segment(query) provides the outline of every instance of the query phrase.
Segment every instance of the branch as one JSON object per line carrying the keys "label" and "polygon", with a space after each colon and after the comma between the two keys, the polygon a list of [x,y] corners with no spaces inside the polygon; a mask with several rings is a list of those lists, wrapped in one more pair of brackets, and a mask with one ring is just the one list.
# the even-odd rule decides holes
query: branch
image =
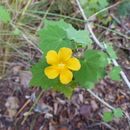
{"label": "branch", "polygon": [[87,91],[97,99],[103,104],[112,110],[115,110],[115,108],[110,105],[104,101],[104,100],[99,97],[89,89]]}

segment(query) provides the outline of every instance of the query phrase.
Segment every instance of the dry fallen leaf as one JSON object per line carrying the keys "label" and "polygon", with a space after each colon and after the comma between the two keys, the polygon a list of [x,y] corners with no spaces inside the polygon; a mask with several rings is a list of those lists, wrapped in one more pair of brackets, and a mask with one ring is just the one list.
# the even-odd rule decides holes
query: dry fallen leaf
{"label": "dry fallen leaf", "polygon": [[27,116],[29,116],[33,114],[33,112],[26,112],[22,115]]}
{"label": "dry fallen leaf", "polygon": [[32,77],[32,73],[28,71],[21,71],[19,75],[20,77],[20,82],[22,86],[26,88],[29,87],[28,84],[30,81]]}
{"label": "dry fallen leaf", "polygon": [[53,115],[49,113],[46,113],[44,117],[44,118],[49,119],[53,117]]}
{"label": "dry fallen leaf", "polygon": [[5,105],[6,107],[10,118],[13,118],[16,114],[17,110],[19,106],[18,103],[18,99],[15,97],[11,97],[13,96],[9,97],[8,97],[6,102]]}
{"label": "dry fallen leaf", "polygon": [[88,118],[90,116],[91,112],[91,106],[88,104],[83,104],[85,105],[81,105],[80,108],[80,113],[83,117]]}
{"label": "dry fallen leaf", "polygon": [[93,111],[97,110],[99,108],[97,104],[94,100],[91,100],[91,104]]}
{"label": "dry fallen leaf", "polygon": [[46,114],[47,113],[51,111],[52,111],[52,107],[51,107],[48,105],[44,103],[38,103],[34,109],[35,112],[44,113]]}

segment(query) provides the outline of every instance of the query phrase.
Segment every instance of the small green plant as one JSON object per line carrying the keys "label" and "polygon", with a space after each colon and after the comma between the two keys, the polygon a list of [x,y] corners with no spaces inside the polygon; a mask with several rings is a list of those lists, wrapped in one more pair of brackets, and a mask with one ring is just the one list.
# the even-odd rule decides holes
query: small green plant
{"label": "small green plant", "polygon": [[117,108],[112,111],[114,112],[108,111],[104,112],[103,115],[103,120],[107,122],[109,122],[113,120],[115,118],[121,118],[123,115],[123,111],[119,108]]}
{"label": "small green plant", "polygon": [[[81,3],[87,16],[89,17],[95,13],[103,9],[109,5],[109,4],[107,0],[80,0]],[[100,15],[100,17],[104,15],[104,14],[108,11],[104,12],[98,15],[99,17]]]}
{"label": "small green plant", "polygon": [[130,1],[128,0],[119,0],[123,3],[117,8],[117,14],[121,16],[129,16],[130,14]]}
{"label": "small green plant", "polygon": [[9,12],[2,6],[0,6],[0,22],[6,23],[11,20],[11,17]]}
{"label": "small green plant", "polygon": [[[30,86],[37,86],[41,87],[45,90],[49,89],[47,88],[52,88],[53,90],[58,91],[65,94],[69,99],[73,91],[73,89],[79,85],[84,88],[86,89],[90,89],[94,88],[94,84],[98,82],[102,78],[106,75],[105,67],[109,64],[109,59],[107,54],[103,52],[96,50],[92,50],[91,47],[91,37],[87,31],[85,30],[76,30],[72,25],[67,23],[63,20],[57,21],[51,21],[45,20],[44,28],[39,31],[38,33],[40,37],[40,41],[39,46],[43,52],[43,55],[40,61],[32,66],[31,71],[33,75],[32,79],[30,82]],[[88,47],[88,49],[80,54],[82,56],[76,55],[75,51],[79,48],[85,48]],[[115,74],[118,71],[114,71]]]}
{"label": "small green plant", "polygon": [[119,75],[121,71],[121,68],[119,67],[112,67],[114,68],[110,71],[109,76],[110,76],[112,80],[119,81],[121,81],[121,79]]}
{"label": "small green plant", "polygon": [[[84,30],[79,30],[75,29],[72,25],[67,23],[63,20],[58,21],[54,21],[44,20],[44,27],[38,33],[40,39],[40,43],[38,45],[41,50],[44,53],[38,63],[34,64],[30,70],[33,76],[29,84],[30,86],[41,87],[45,92],[49,87],[53,90],[64,94],[68,98],[70,98],[73,92],[74,88],[79,87],[79,86],[85,89],[94,89],[94,85],[107,74],[105,69],[110,63],[109,55],[112,59],[117,59],[116,54],[111,45],[106,45],[106,49],[107,53],[92,49],[91,45],[92,43],[91,36],[88,31]],[[26,11],[28,6],[22,10],[18,11],[21,14],[17,16],[17,20],[14,19],[13,14],[14,9],[8,8],[9,11],[7,11],[6,6],[0,6],[0,23],[3,23],[3,29],[11,29],[11,32],[8,38],[4,37],[9,41],[5,43],[10,45],[9,49],[8,48],[4,49],[5,51],[5,61],[7,60],[6,55],[9,55],[9,50],[13,45],[9,43],[12,42],[13,44],[13,38],[21,35],[25,31],[22,26],[23,25],[31,22],[36,18],[31,18],[31,16],[27,15]],[[85,10],[87,15],[90,16],[106,7],[109,3],[105,0],[88,0],[90,1],[80,0],[83,2]],[[123,116],[123,113],[121,109],[117,108],[111,112],[105,112],[103,117],[104,121],[112,121],[113,118],[119,118]],[[119,74],[122,69],[118,67],[114,67],[109,74],[112,80],[120,81],[120,77]],[[79,53],[81,54],[76,53],[80,49],[87,50]],[[39,4],[32,9],[38,8],[44,4]],[[63,8],[57,7],[63,12],[65,12]],[[101,16],[105,13],[102,13],[97,16]],[[16,51],[17,49],[15,46],[14,48]],[[26,31],[29,32],[34,32],[32,31]],[[28,3],[24,5],[29,5]],[[10,17],[12,13],[12,18]],[[22,23],[21,25],[17,23]],[[63,5],[62,3],[61,1],[61,5]],[[26,16],[24,16],[26,12]],[[33,17],[36,15],[32,15]],[[14,28],[13,26],[14,23]]]}

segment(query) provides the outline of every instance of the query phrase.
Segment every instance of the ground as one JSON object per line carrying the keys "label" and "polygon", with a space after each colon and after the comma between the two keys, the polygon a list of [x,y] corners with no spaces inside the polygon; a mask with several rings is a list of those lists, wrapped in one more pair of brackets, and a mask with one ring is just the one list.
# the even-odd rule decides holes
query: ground
{"label": "ground", "polygon": [[[110,109],[99,101],[86,90],[79,87],[74,90],[72,97],[68,100],[62,93],[55,92],[50,89],[46,92],[42,92],[41,88],[28,86],[28,83],[31,78],[31,74],[29,70],[33,63],[37,62],[42,55],[34,48],[29,46],[29,50],[26,46],[20,48],[25,55],[30,58],[32,63],[28,65],[28,61],[19,57],[16,51],[12,52],[7,64],[6,73],[0,80],[0,130],[130,130],[130,118],[125,116],[125,115],[121,118],[115,119],[111,122],[104,122],[102,118],[103,111],[110,111]],[[92,91],[96,94],[102,99],[109,104],[114,107],[119,107],[123,110],[129,115],[130,113],[130,92],[128,87],[124,81],[118,82],[111,80],[108,75],[98,83]],[[116,34],[108,30],[106,30],[95,25],[91,25],[96,35],[97,34],[102,34],[96,36],[101,40],[107,39],[106,41],[113,45],[118,57],[118,62],[127,76],[130,81],[130,56],[129,58],[130,50],[130,40],[119,34]],[[121,23],[114,24],[110,24],[104,25],[108,28],[115,30],[117,30],[123,34],[129,36],[130,25],[129,22],[130,17],[126,17],[120,20]],[[93,48],[100,50],[100,48],[93,41]],[[99,20],[96,20],[97,23],[102,25]],[[79,13],[78,17],[82,18],[81,14]],[[76,26],[74,27],[78,28],[78,24],[73,26]],[[112,68],[109,65],[107,69]],[[48,7],[49,4],[44,7],[42,8]],[[37,102],[37,97],[40,99]],[[83,28],[83,26],[80,27]],[[5,51],[0,51],[1,52]]]}

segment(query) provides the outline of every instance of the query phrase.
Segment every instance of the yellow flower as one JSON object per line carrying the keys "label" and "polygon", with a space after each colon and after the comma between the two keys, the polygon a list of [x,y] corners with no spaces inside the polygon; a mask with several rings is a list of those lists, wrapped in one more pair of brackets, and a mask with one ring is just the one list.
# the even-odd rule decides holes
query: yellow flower
{"label": "yellow flower", "polygon": [[48,64],[52,65],[50,66],[45,68],[44,71],[45,75],[50,79],[54,79],[59,76],[60,80],[61,83],[63,84],[67,84],[72,81],[73,75],[73,73],[69,70],[78,71],[81,67],[81,65],[78,59],[73,57],[72,56],[72,50],[69,48],[64,48],[66,47],[59,49],[58,55],[56,51],[52,50],[48,51],[46,58]]}

